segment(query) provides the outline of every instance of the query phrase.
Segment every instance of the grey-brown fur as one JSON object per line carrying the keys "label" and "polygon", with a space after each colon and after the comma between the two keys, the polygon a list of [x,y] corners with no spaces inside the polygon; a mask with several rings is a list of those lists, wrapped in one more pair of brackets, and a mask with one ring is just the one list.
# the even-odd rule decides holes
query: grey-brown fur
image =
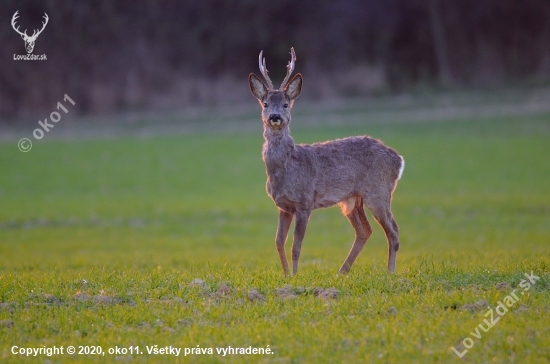
{"label": "grey-brown fur", "polygon": [[284,272],[288,275],[289,269],[284,247],[292,219],[296,217],[292,254],[293,274],[297,273],[301,245],[312,210],[339,204],[355,231],[356,235],[352,248],[340,269],[340,273],[347,273],[373,231],[364,212],[363,204],[368,207],[385,232],[388,243],[388,270],[392,273],[395,269],[396,252],[399,248],[399,228],[393,217],[391,210],[392,194],[404,168],[404,159],[394,150],[386,146],[378,140],[365,136],[352,137],[308,145],[296,144],[290,135],[291,108],[294,101],[300,94],[303,81],[301,74],[297,74],[292,80],[288,81],[294,67],[295,56],[292,48],[292,57],[287,68],[287,76],[279,90],[274,90],[262,57],[260,52],[260,68],[268,86],[252,73],[249,77],[249,82],[252,93],[259,101],[262,107],[262,118],[264,129],[263,159],[267,170],[267,192],[279,209],[279,223],[276,236],[276,245]]}

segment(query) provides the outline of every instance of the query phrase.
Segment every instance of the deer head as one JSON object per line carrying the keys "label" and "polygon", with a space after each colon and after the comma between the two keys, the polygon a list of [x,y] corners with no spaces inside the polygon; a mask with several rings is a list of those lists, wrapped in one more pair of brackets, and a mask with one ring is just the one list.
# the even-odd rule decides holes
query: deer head
{"label": "deer head", "polygon": [[262,108],[262,119],[265,127],[275,130],[279,130],[290,124],[290,110],[294,101],[300,94],[303,82],[301,74],[295,75],[293,79],[289,81],[291,75],[294,69],[296,57],[293,47],[291,49],[291,59],[287,66],[287,73],[279,89],[275,90],[272,82],[269,77],[262,51],[259,56],[259,68],[266,82],[266,84],[252,72],[249,76],[249,85],[252,93],[258,100]]}
{"label": "deer head", "polygon": [[19,34],[20,34],[25,43],[25,47],[28,54],[32,53],[34,48],[35,42],[39,34],[43,31],[46,26],[48,22],[49,18],[45,12],[44,18],[46,21],[42,22],[43,26],[39,31],[34,30],[32,36],[27,36],[26,28],[24,32],[19,31],[19,25],[16,29],[16,20],[19,16],[17,10],[12,19],[11,23],[14,30]]}

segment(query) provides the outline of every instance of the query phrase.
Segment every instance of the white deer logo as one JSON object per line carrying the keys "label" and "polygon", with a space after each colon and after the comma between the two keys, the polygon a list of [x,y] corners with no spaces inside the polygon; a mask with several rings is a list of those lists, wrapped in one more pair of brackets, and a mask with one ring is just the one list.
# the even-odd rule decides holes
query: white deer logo
{"label": "white deer logo", "polygon": [[23,32],[19,31],[19,25],[16,29],[16,20],[19,16],[17,10],[12,19],[11,23],[14,30],[19,34],[20,34],[25,43],[25,47],[28,54],[32,53],[34,48],[35,42],[37,38],[45,28],[47,24],[49,19],[47,14],[45,13],[44,17],[46,22],[42,22],[43,25],[40,31],[34,30],[33,35],[29,37],[26,32],[27,30]]}

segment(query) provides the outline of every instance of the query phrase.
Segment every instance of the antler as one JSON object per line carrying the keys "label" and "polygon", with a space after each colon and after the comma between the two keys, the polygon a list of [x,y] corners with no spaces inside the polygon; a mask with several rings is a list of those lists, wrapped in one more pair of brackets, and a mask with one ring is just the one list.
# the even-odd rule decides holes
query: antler
{"label": "antler", "polygon": [[291,59],[288,64],[287,67],[287,73],[281,85],[279,91],[283,91],[287,84],[292,73],[294,69],[296,57],[293,47],[291,49]]}
{"label": "antler", "polygon": [[262,50],[259,55],[259,68],[264,78],[267,83],[267,86],[269,90],[273,90],[273,84],[268,75],[268,71],[266,67],[265,60],[266,59],[262,57],[263,53],[263,50]]}
{"label": "antler", "polygon": [[45,12],[44,19],[45,17],[45,22],[42,22],[43,26],[41,30],[38,31],[34,30],[33,35],[29,38],[34,38],[38,37],[39,34],[43,31],[47,24],[49,20],[49,18],[48,16]]}
{"label": "antler", "polygon": [[23,32],[19,31],[19,27],[18,25],[16,29],[16,19],[19,17],[18,12],[17,10],[16,12],[12,18],[11,24],[14,30],[22,36],[28,37],[27,33],[26,35],[26,30]]}

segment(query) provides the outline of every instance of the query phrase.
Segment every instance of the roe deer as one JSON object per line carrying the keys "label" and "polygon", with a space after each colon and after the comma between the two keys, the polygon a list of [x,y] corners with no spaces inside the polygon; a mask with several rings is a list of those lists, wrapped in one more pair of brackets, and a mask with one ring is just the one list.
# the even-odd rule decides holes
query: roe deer
{"label": "roe deer", "polygon": [[259,101],[262,108],[263,133],[264,141],[262,154],[267,172],[266,190],[279,210],[279,221],[276,236],[276,245],[284,273],[290,274],[284,246],[293,217],[296,216],[294,236],[292,247],[292,273],[297,274],[301,245],[312,210],[339,204],[343,212],[355,230],[355,240],[351,249],[339,272],[347,274],[372,232],[363,205],[367,206],[386,234],[389,254],[387,266],[389,272],[395,271],[396,255],[399,248],[399,229],[391,211],[392,194],[404,168],[404,160],[395,150],[386,146],[380,141],[367,136],[358,136],[308,145],[296,144],[290,135],[291,107],[301,91],[303,81],[300,73],[289,81],[294,68],[296,57],[291,47],[291,59],[287,66],[287,74],[279,89],[275,90],[268,74],[261,51],[259,57],[259,67],[266,84],[254,74],[249,74],[249,85],[252,93]]}

